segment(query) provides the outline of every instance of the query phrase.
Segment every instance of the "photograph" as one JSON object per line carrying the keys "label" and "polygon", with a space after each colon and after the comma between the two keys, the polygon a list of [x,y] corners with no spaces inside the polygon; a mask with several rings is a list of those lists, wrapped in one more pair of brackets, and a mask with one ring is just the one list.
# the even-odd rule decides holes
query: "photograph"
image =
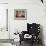
{"label": "photograph", "polygon": [[27,10],[25,9],[17,9],[14,11],[15,17],[15,19],[27,19]]}
{"label": "photograph", "polygon": [[46,0],[0,0],[0,46],[46,46]]}

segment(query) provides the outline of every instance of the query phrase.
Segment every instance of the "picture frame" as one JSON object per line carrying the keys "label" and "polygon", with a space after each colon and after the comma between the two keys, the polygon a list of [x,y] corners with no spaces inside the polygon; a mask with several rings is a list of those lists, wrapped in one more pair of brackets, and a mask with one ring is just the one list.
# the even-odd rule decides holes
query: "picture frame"
{"label": "picture frame", "polygon": [[17,20],[26,20],[27,18],[27,9],[14,9],[14,19]]}

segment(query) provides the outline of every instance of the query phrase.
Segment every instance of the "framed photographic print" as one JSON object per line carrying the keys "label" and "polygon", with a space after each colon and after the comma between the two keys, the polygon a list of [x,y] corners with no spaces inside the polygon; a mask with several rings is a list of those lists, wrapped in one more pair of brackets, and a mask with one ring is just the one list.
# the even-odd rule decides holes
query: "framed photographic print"
{"label": "framed photographic print", "polygon": [[18,20],[26,20],[27,18],[27,9],[15,9],[14,12],[14,18]]}

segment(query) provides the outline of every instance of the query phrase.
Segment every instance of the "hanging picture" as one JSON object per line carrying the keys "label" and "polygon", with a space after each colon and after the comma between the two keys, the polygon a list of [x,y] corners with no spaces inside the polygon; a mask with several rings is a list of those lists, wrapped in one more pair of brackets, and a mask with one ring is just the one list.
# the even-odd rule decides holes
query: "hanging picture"
{"label": "hanging picture", "polygon": [[14,18],[18,20],[26,20],[27,18],[27,10],[25,9],[15,9],[14,12]]}

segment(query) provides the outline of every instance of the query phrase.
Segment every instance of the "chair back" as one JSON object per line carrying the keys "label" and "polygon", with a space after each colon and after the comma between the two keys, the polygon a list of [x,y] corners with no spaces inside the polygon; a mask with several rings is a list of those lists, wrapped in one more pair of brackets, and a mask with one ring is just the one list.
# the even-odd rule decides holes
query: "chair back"
{"label": "chair back", "polygon": [[33,23],[31,24],[27,23],[27,28],[28,32],[30,35],[34,34],[35,35],[39,34],[40,30],[40,24]]}

